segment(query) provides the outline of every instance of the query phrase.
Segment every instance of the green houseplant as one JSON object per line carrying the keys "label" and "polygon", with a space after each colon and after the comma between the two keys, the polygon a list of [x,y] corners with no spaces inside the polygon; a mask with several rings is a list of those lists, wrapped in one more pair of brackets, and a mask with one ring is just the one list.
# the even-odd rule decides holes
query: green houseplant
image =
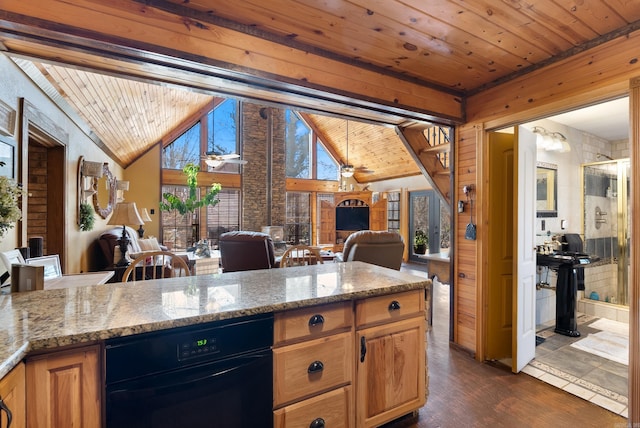
{"label": "green houseplant", "polygon": [[9,229],[14,227],[16,222],[22,218],[22,213],[19,207],[18,200],[20,197],[25,195],[25,193],[19,185],[15,181],[4,176],[0,176],[0,238],[2,238]]}
{"label": "green houseplant", "polygon": [[90,231],[93,229],[95,220],[93,207],[85,201],[80,204],[79,215],[79,227],[81,231]]}
{"label": "green houseplant", "polygon": [[200,167],[192,163],[188,163],[184,166],[183,171],[187,177],[187,184],[189,188],[189,197],[184,200],[182,200],[173,194],[167,192],[163,193],[163,200],[160,204],[160,210],[165,211],[177,210],[182,215],[193,212],[198,209],[204,206],[215,206],[220,200],[216,198],[221,189],[221,183],[213,183],[211,187],[203,197],[199,199],[197,196],[197,177]]}
{"label": "green houseplant", "polygon": [[428,244],[428,237],[425,232],[420,229],[416,229],[413,244],[414,254],[425,254]]}

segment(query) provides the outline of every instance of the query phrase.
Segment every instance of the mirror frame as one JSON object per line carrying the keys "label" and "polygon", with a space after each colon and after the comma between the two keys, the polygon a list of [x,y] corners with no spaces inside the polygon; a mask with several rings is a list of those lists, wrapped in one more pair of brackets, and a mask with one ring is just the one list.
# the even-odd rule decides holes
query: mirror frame
{"label": "mirror frame", "polygon": [[[557,165],[543,162],[537,162],[536,169],[536,217],[541,218],[549,218],[558,216],[557,205],[558,201],[557,194]],[[546,209],[540,209],[541,203]]]}
{"label": "mirror frame", "polygon": [[99,202],[97,188],[98,190],[98,179],[96,178],[93,179],[93,186],[96,191],[93,195],[93,203],[95,211],[105,220],[112,212],[115,206],[116,202],[117,194],[116,185],[116,181],[114,177],[109,169],[108,163],[103,163],[103,176],[108,180],[109,184],[109,188],[108,203],[106,207],[101,207]]}

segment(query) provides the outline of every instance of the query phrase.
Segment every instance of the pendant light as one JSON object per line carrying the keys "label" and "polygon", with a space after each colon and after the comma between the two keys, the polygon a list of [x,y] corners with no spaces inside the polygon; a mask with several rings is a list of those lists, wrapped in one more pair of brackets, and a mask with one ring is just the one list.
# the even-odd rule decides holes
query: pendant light
{"label": "pendant light", "polygon": [[349,164],[349,157],[348,159],[349,154],[348,150],[349,134],[349,122],[347,119],[346,124],[346,164],[342,165],[340,170],[341,176],[345,178],[349,178],[353,176],[355,171],[353,165]]}

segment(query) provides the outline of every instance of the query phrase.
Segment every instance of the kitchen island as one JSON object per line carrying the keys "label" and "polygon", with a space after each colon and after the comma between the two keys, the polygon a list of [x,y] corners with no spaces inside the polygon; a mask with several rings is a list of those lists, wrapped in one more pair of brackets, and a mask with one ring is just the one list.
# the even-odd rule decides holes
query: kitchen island
{"label": "kitchen island", "polygon": [[[410,316],[424,316],[424,297],[431,283],[428,279],[360,262],[350,262],[288,268],[196,276],[152,281],[135,284],[111,284],[64,289],[0,295],[0,379],[28,356],[77,346],[103,343],[107,339],[260,314],[285,314],[333,304],[356,304],[354,311],[356,322],[340,331],[356,335],[358,312],[357,302],[366,302],[380,296],[395,295],[403,296],[408,291],[420,297],[421,303]],[[371,321],[364,306],[361,325],[368,328],[383,321]],[[413,356],[419,360],[425,357],[425,346],[423,334],[420,354]],[[426,368],[418,375],[426,378]],[[289,343],[285,338],[280,345]]]}

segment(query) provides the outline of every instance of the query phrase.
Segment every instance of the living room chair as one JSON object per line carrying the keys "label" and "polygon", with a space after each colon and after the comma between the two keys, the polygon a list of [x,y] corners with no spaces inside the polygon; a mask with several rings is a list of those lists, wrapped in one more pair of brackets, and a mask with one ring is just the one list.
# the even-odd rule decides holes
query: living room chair
{"label": "living room chair", "polygon": [[142,254],[132,261],[128,268],[124,271],[121,282],[125,282],[132,281],[132,282],[156,279],[161,279],[175,277],[185,277],[190,276],[190,271],[186,262],[180,257],[169,251],[150,251]]}
{"label": "living room chair", "polygon": [[312,247],[305,245],[297,245],[289,248],[285,251],[280,260],[279,267],[284,268],[284,267],[301,266],[320,264],[324,263],[318,248]]}
{"label": "living room chair", "polygon": [[239,271],[255,270],[260,269],[269,269],[275,267],[274,245],[270,235],[262,232],[242,231],[234,231],[221,234],[219,238],[218,245],[220,251],[223,273]]}
{"label": "living room chair", "polygon": [[400,270],[404,251],[404,240],[401,235],[395,232],[362,230],[354,233],[349,236],[345,242],[342,253],[337,253],[336,258],[340,261],[346,262],[351,261],[361,261],[397,270]]}

